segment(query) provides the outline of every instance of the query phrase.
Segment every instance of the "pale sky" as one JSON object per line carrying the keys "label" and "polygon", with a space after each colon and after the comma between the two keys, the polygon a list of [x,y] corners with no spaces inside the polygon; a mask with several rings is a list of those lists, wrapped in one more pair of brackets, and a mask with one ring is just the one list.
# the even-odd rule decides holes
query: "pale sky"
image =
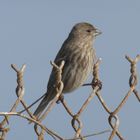
{"label": "pale sky", "polygon": [[[121,101],[129,89],[128,82],[130,74],[129,71],[129,64],[125,58],[126,54],[133,58],[138,54],[140,54],[140,44],[139,39],[140,27],[139,29],[140,19],[139,15],[140,11],[140,0],[119,0],[115,1],[109,0],[104,1],[98,0],[70,0],[72,1],[61,0],[57,1],[53,0],[49,1],[50,0],[26,0],[22,1],[16,0],[0,0],[0,62],[1,66],[0,81],[1,84],[0,89],[1,93],[0,104],[0,111],[9,111],[10,107],[16,99],[15,91],[16,85],[16,73],[9,67],[13,63],[20,67],[25,63],[27,67],[26,68],[24,77],[25,89],[25,94],[24,98],[28,105],[41,96],[46,90],[48,80],[51,69],[50,60],[53,61],[64,40],[66,39],[73,25],[79,22],[88,22],[94,25],[104,33],[96,39],[95,46],[97,56],[102,58],[102,62],[100,66],[100,78],[104,84],[101,93],[106,103],[109,107],[113,111]],[[140,114],[139,109],[140,104],[139,103],[133,94],[132,94],[125,105],[118,114],[120,121],[119,131],[126,140],[139,139],[140,136],[139,129]],[[80,118],[83,122],[84,125],[82,134],[84,135],[102,131],[110,128],[108,121],[108,115],[102,107],[96,96],[90,103]],[[70,138],[73,136],[74,132],[70,125],[71,117],[68,116],[61,104],[57,105],[43,122],[49,128],[53,130],[65,138]],[[31,139],[37,139],[36,135],[34,134],[33,125],[29,125],[26,121],[17,117],[12,117],[10,120],[10,131],[7,136],[6,140]],[[81,87],[73,93],[65,95],[65,99],[75,114],[91,92],[91,88],[87,87]],[[102,135],[88,138],[88,140],[100,139],[101,140],[107,140],[109,136],[109,133]],[[51,140],[52,138],[46,135],[46,139]],[[140,72],[140,64],[137,65]],[[116,136],[113,140],[119,140]],[[136,87],[139,91],[140,86]],[[21,109],[21,105],[20,107],[17,109]]]}

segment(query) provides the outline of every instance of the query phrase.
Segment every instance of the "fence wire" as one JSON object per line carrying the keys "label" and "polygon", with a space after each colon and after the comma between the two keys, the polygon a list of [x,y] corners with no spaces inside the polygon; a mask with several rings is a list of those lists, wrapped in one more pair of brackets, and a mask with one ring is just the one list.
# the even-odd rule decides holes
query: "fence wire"
{"label": "fence wire", "polygon": [[[31,123],[34,123],[34,129],[36,134],[38,138],[38,140],[44,140],[44,134],[46,133],[56,140],[75,140],[79,139],[84,140],[88,137],[89,137],[101,134],[110,131],[109,136],[105,139],[112,140],[116,135],[120,140],[124,140],[123,135],[118,130],[120,123],[118,115],[117,115],[127,101],[130,95],[134,94],[138,101],[140,102],[140,96],[136,88],[138,83],[137,67],[137,63],[140,59],[140,55],[137,55],[135,59],[133,59],[128,56],[126,56],[126,58],[130,64],[130,69],[129,88],[126,94],[120,103],[115,109],[116,110],[111,110],[107,105],[107,104],[104,100],[101,95],[102,85],[102,83],[99,76],[99,67],[101,60],[102,59],[98,59],[96,63],[94,64],[93,69],[93,77],[92,82],[88,84],[84,84],[83,86],[91,86],[93,90],[92,91],[92,92],[75,115],[72,110],[73,109],[70,109],[65,100],[61,94],[63,89],[63,83],[61,80],[61,75],[63,67],[65,62],[63,61],[62,61],[60,66],[58,67],[55,63],[51,62],[51,64],[54,68],[56,71],[56,80],[55,85],[57,93],[56,97],[54,98],[42,116],[41,116],[37,121],[30,110],[30,108],[42,98],[44,97],[44,95],[32,104],[32,105],[28,106],[24,100],[23,99],[23,98],[25,91],[23,80],[24,70],[25,72],[26,65],[23,65],[20,70],[14,64],[10,65],[17,74],[17,81],[16,94],[17,98],[10,110],[9,112],[0,112],[0,116],[4,117],[0,124],[0,140],[2,140],[6,139],[6,135],[9,131],[10,124],[9,123],[9,118],[13,116],[17,116],[22,118],[25,119]],[[107,130],[103,131],[99,133],[88,135],[88,134],[83,136],[81,132],[83,128],[84,127],[82,122],[80,119],[82,112],[84,112],[87,107],[89,103],[93,98],[94,96],[98,96],[97,97],[104,109],[108,115],[108,122],[111,128],[111,131]],[[71,125],[74,131],[75,131],[75,135],[73,137],[69,138],[64,138],[58,134],[41,123],[44,120],[55,105],[57,101],[61,102],[67,114],[71,116]],[[19,104],[23,104],[22,105],[24,109],[21,111],[17,112],[16,110]],[[27,115],[24,114],[26,111]]]}

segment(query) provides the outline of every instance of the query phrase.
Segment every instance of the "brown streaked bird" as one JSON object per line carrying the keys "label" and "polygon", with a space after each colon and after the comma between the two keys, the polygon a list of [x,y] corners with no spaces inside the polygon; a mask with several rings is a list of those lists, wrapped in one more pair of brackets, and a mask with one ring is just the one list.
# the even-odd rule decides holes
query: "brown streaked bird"
{"label": "brown streaked bird", "polygon": [[[62,81],[64,84],[63,93],[69,93],[75,90],[79,87],[84,84],[85,81],[89,75],[92,71],[93,64],[95,60],[95,51],[93,47],[94,42],[97,35],[101,34],[101,32],[96,28],[92,25],[89,23],[83,22],[75,25],[70,32],[68,37],[64,42],[56,57],[54,62],[58,65],[60,65],[61,61],[64,60],[65,62],[62,73]],[[49,103],[54,98],[57,93],[56,93],[54,88],[55,78],[55,76],[53,68],[48,82],[47,91],[45,96],[37,108],[34,113],[34,116],[38,119],[41,115]]]}

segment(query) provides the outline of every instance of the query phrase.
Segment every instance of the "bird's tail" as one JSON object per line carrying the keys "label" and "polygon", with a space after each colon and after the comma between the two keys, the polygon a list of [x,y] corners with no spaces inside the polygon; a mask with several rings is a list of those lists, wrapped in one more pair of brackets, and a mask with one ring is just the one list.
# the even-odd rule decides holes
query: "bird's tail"
{"label": "bird's tail", "polygon": [[51,94],[46,94],[44,98],[43,98],[41,102],[35,111],[33,115],[37,118],[35,119],[38,119],[45,109],[49,103],[52,99],[52,98]]}

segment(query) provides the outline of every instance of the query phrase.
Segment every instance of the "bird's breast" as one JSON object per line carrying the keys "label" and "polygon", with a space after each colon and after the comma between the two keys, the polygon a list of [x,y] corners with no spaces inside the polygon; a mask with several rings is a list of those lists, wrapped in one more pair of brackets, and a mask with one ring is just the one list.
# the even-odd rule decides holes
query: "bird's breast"
{"label": "bird's breast", "polygon": [[84,48],[77,49],[74,51],[69,53],[69,57],[65,60],[65,65],[63,69],[62,78],[63,84],[64,82],[64,87],[63,92],[66,93],[70,92],[74,90],[83,84],[84,82],[87,78],[92,69],[93,63],[93,48],[91,46],[87,46]]}

